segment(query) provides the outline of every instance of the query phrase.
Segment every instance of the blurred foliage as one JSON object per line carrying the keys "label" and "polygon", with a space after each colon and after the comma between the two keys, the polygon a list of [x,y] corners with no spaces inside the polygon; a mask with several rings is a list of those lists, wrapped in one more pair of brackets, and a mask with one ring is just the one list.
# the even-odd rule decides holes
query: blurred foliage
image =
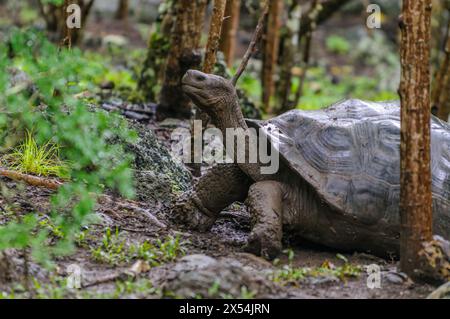
{"label": "blurred foliage", "polygon": [[[355,76],[351,75],[345,76],[337,80],[331,76],[327,75],[325,69],[316,67],[312,68],[308,71],[307,81],[305,84],[302,98],[298,107],[302,109],[318,109],[326,107],[338,101],[349,98],[357,98],[365,100],[382,101],[398,99],[398,95],[394,92],[390,91],[378,91],[378,79],[361,76]],[[295,91],[298,85],[298,80],[294,80],[293,89]]]}
{"label": "blurred foliage", "polygon": [[81,51],[61,49],[48,42],[42,34],[30,31],[13,30],[6,41],[0,44],[0,113],[0,156],[6,155],[23,140],[27,130],[33,131],[37,145],[43,145],[48,142],[59,147],[60,160],[70,163],[70,174],[68,182],[61,187],[52,199],[52,221],[64,236],[56,241],[50,241],[48,228],[39,226],[38,215],[32,212],[24,216],[19,216],[0,228],[0,250],[8,248],[31,249],[31,253],[36,261],[49,265],[52,256],[71,253],[73,249],[73,239],[81,226],[89,222],[95,205],[96,198],[107,188],[119,191],[124,196],[133,197],[132,174],[130,167],[131,157],[125,153],[121,145],[113,145],[108,141],[117,136],[122,140],[131,142],[136,138],[136,134],[128,129],[126,121],[117,115],[98,110],[75,96],[85,89],[95,87],[96,78],[101,74],[102,65],[85,58]]}
{"label": "blurred foliage", "polygon": [[340,36],[336,35],[330,35],[326,40],[326,46],[329,51],[333,53],[340,54],[347,54],[350,50],[350,43],[344,38]]}

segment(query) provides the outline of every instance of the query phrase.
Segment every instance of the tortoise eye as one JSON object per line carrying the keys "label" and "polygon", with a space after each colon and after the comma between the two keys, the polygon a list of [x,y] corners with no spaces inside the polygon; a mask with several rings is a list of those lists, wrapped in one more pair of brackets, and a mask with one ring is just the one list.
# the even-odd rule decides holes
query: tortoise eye
{"label": "tortoise eye", "polygon": [[201,74],[197,74],[195,77],[196,80],[200,82],[201,82],[206,80],[206,76]]}

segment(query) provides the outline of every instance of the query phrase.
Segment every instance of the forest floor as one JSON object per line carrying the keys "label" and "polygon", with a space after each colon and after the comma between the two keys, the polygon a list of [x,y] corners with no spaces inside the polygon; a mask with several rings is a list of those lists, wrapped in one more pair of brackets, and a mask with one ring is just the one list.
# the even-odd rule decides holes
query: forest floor
{"label": "forest floor", "polygon": [[[270,262],[242,251],[250,230],[250,217],[244,205],[236,204],[223,213],[211,232],[203,233],[179,229],[156,214],[169,227],[162,227],[144,214],[137,207],[154,212],[167,200],[162,197],[159,203],[134,202],[117,198],[107,197],[97,206],[96,213],[100,218],[84,230],[77,240],[76,254],[56,259],[56,270],[46,271],[34,263],[30,269],[36,298],[129,298],[196,297],[289,298],[424,298],[434,290],[433,286],[413,283],[397,271],[397,262],[359,253],[347,254],[297,241],[285,240],[284,247],[292,247],[275,262]],[[51,191],[23,185],[4,179],[5,185],[11,189],[26,188],[11,202],[27,211],[49,211]],[[69,275],[74,264],[82,271],[82,289],[67,289],[65,279]],[[367,266],[377,264],[381,268],[380,288],[369,289]],[[170,145],[170,141],[166,139],[170,132],[154,123],[148,127],[157,132],[162,144]],[[212,260],[204,256],[214,257],[216,264],[212,268],[207,265],[186,266],[191,255],[200,255],[200,263],[207,264]],[[25,297],[18,285],[3,289],[3,297]],[[227,270],[231,268],[240,273],[236,278],[227,276]],[[20,258],[15,258],[17,272],[24,268]],[[186,268],[202,269],[191,278]],[[184,263],[184,273],[180,273],[176,263]],[[0,225],[5,224],[5,215],[0,214]],[[219,282],[224,288],[225,293],[216,286]],[[11,252],[12,256],[19,257],[18,252]],[[0,198],[0,208],[4,204]],[[144,243],[154,243],[150,247]],[[44,212],[42,220],[47,218]],[[191,290],[185,290],[192,284]],[[174,284],[178,280],[180,285]]]}

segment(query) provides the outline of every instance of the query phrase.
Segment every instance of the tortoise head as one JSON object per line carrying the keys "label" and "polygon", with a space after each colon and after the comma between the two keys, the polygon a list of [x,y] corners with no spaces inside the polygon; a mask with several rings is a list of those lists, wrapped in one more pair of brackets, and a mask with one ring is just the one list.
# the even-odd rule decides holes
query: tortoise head
{"label": "tortoise head", "polygon": [[208,74],[195,70],[189,70],[182,79],[182,88],[184,93],[192,100],[195,105],[208,114],[213,117],[220,117],[225,112],[232,109],[237,102],[237,96],[235,88],[229,81],[222,77],[212,74]]}

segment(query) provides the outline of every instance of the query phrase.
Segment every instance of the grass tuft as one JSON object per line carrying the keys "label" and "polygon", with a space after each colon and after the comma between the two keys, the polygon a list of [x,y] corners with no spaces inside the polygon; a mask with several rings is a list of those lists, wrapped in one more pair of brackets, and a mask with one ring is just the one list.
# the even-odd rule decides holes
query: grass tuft
{"label": "grass tuft", "polygon": [[12,153],[7,155],[6,159],[11,169],[27,174],[32,174],[45,177],[53,176],[61,178],[68,178],[69,172],[68,164],[59,159],[59,154],[60,148],[58,145],[48,142],[42,146],[39,146],[30,132],[27,132],[25,141],[15,149],[14,149]]}

